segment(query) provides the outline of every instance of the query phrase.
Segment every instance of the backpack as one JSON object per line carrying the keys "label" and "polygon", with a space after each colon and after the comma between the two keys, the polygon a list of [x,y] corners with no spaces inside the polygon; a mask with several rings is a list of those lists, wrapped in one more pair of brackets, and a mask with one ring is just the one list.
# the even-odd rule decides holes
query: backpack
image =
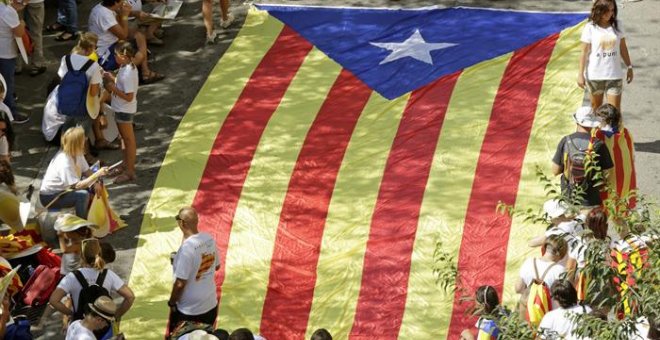
{"label": "backpack", "polygon": [[18,316],[14,318],[14,323],[6,327],[6,332],[4,338],[6,340],[32,340],[33,336],[30,330],[30,322],[23,316]]}
{"label": "backpack", "polygon": [[36,306],[42,305],[47,303],[52,293],[56,288],[60,278],[60,268],[53,268],[43,265],[39,265],[24,286],[22,292],[22,299],[25,305]]}
{"label": "backpack", "polygon": [[521,315],[525,315],[527,320],[534,328],[538,327],[543,317],[548,311],[552,310],[551,297],[549,289],[544,281],[545,276],[556,263],[551,264],[543,273],[539,278],[536,259],[533,259],[533,262],[535,277],[532,282],[523,295],[521,299]]}
{"label": "backpack", "polygon": [[82,289],[78,296],[78,302],[73,315],[73,321],[83,319],[85,311],[88,305],[94,302],[99,296],[106,296],[111,297],[107,289],[102,286],[107,273],[107,269],[103,269],[99,274],[94,284],[89,285],[82,273],[78,270],[72,272],[82,287]]}
{"label": "backpack", "polygon": [[614,282],[616,288],[624,299],[624,315],[629,315],[635,307],[625,296],[629,287],[634,287],[640,275],[641,271],[649,266],[648,257],[648,249],[646,243],[638,237],[632,234],[628,234],[622,241],[629,245],[629,250],[622,247],[614,247],[611,252],[611,256],[612,260],[611,265],[616,270],[619,275],[614,277]]}
{"label": "backpack", "polygon": [[75,70],[71,63],[71,56],[67,55],[65,58],[67,68],[67,72],[62,79],[57,93],[58,107],[59,113],[66,116],[79,117],[84,117],[87,113],[86,102],[87,98],[88,82],[86,72],[89,68],[95,62],[91,59],[86,62],[80,70]]}
{"label": "backpack", "polygon": [[586,162],[587,154],[590,148],[589,146],[583,150],[578,147],[570,136],[566,136],[566,142],[567,150],[564,159],[564,176],[570,185],[579,185],[584,182],[586,173]]}

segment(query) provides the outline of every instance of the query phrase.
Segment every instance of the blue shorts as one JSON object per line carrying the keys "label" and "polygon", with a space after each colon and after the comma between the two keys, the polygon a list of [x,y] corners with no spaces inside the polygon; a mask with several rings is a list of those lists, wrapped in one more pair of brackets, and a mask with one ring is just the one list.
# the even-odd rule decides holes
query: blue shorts
{"label": "blue shorts", "polygon": [[134,118],[135,113],[115,112],[115,121],[118,123],[132,123]]}
{"label": "blue shorts", "polygon": [[113,43],[113,44],[109,46],[107,51],[101,57],[100,55],[99,62],[100,66],[106,71],[113,71],[118,70],[119,66],[116,61],[115,56],[115,51],[116,43]]}

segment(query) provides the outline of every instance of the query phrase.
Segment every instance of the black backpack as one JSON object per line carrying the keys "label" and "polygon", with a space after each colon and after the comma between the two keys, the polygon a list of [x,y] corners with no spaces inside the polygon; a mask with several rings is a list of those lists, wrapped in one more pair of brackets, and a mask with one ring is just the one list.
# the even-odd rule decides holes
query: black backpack
{"label": "black backpack", "polygon": [[72,272],[82,287],[78,297],[78,304],[75,309],[73,316],[73,321],[82,319],[84,318],[84,314],[87,309],[88,304],[93,304],[96,299],[101,296],[106,296],[111,297],[107,289],[102,286],[107,273],[107,269],[103,269],[99,274],[95,283],[90,286],[82,273],[78,269]]}
{"label": "black backpack", "polygon": [[590,151],[588,146],[582,150],[578,147],[570,136],[566,136],[566,152],[564,168],[564,175],[569,184],[574,185],[579,185],[585,182],[587,155]]}

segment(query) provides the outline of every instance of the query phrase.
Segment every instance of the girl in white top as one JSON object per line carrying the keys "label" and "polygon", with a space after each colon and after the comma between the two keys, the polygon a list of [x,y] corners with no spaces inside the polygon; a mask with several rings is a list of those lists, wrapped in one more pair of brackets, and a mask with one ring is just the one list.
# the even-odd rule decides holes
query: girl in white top
{"label": "girl in white top", "polygon": [[[93,173],[90,169],[84,157],[85,143],[85,133],[82,127],[77,126],[69,129],[61,135],[61,149],[50,162],[42,181],[40,192],[40,198],[42,205],[47,206],[52,202],[51,208],[62,208],[75,207],[77,216],[86,219],[90,196],[87,188],[95,184],[95,189],[98,193],[101,188],[94,177],[90,177]],[[99,170],[101,176],[107,174],[107,168],[105,167]],[[83,176],[88,177],[83,180]]]}
{"label": "girl in white top", "polygon": [[622,86],[624,75],[621,65],[622,59],[627,67],[626,79],[629,84],[633,78],[633,69],[627,47],[624,33],[617,20],[617,11],[616,0],[598,0],[594,2],[588,22],[585,26],[581,37],[582,47],[577,84],[582,88],[588,88],[591,96],[591,107],[595,110],[603,104],[604,95],[607,95],[607,102],[620,109]]}
{"label": "girl in white top", "polygon": [[[556,235],[550,235],[542,246],[542,258],[528,258],[523,264],[520,269],[519,279],[516,284],[515,289],[518,294],[525,294],[527,290],[535,279],[542,279],[536,276],[536,271],[541,277],[545,273],[547,274],[542,278],[546,286],[549,287],[565,273],[566,269],[563,265],[559,263],[566,255],[568,246],[566,241],[563,237]],[[552,301],[553,308],[557,307],[556,301]]]}
{"label": "girl in white top", "polygon": [[[67,316],[73,316],[78,307],[78,301],[80,293],[83,288],[75,276],[73,271],[64,277],[53,292],[49,300],[50,305],[56,310]],[[81,267],[79,271],[90,285],[95,283],[98,277],[105,268],[105,262],[101,255],[101,247],[98,239],[87,239],[82,242],[81,261]],[[135,297],[133,292],[123,280],[111,270],[107,269],[106,275],[102,285],[111,294],[115,293],[123,297],[123,301],[116,311],[115,317],[119,318],[127,312],[133,304]],[[66,295],[71,297],[73,304],[73,308],[65,305],[62,301]]]}
{"label": "girl in white top", "polygon": [[124,156],[123,160],[124,172],[115,179],[115,183],[124,183],[135,179],[136,143],[133,128],[133,118],[137,111],[137,93],[139,80],[138,71],[133,62],[136,52],[132,45],[128,42],[120,41],[116,45],[114,54],[116,61],[120,66],[116,77],[109,73],[104,73],[104,78],[105,88],[111,95],[111,106],[115,113],[115,119],[122,139],[124,143]]}

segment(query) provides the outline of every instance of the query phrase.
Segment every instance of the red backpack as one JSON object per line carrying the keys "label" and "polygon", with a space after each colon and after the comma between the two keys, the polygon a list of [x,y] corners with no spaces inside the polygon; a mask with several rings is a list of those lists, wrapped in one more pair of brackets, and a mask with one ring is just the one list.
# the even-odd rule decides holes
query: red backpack
{"label": "red backpack", "polygon": [[27,305],[36,306],[46,304],[49,300],[50,296],[57,286],[60,278],[60,268],[56,267],[50,267],[43,265],[39,265],[24,286],[22,292],[22,300]]}

